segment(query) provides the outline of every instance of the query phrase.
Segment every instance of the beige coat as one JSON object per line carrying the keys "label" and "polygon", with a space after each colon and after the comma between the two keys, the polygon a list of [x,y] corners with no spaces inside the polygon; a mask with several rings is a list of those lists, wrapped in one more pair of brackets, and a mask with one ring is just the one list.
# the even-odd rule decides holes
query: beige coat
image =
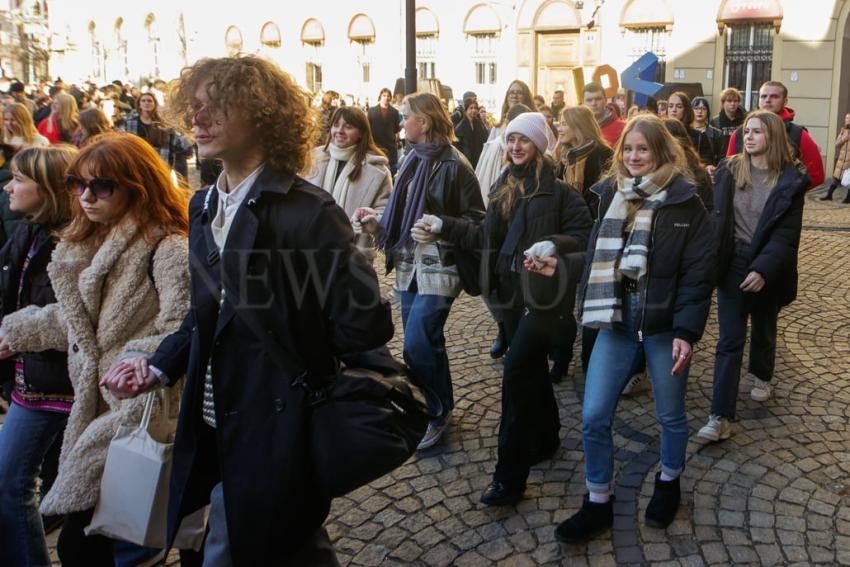
{"label": "beige coat", "polygon": [[850,140],[850,129],[843,127],[840,132],[836,140],[836,145],[838,149],[838,153],[833,174],[833,177],[840,180],[845,169],[850,168],[850,143],[847,142]]}
{"label": "beige coat", "polygon": [[[153,353],[163,338],[178,328],[189,308],[189,287],[187,238],[180,236],[165,237],[155,246],[136,236],[139,231],[134,223],[125,221],[112,230],[100,248],[90,242],[77,243],[59,242],[47,270],[58,302],[41,308],[30,306],[5,317],[1,327],[15,351],[68,350],[69,374],[76,394],[64,435],[57,479],[42,503],[41,513],[53,515],[86,510],[95,507],[109,443],[120,424],[134,425],[139,423],[146,396],[121,401],[97,383],[116,360],[136,354]],[[157,393],[160,398],[155,407],[156,437],[162,439],[175,431],[180,388],[171,388]],[[162,415],[161,404],[164,395],[168,395],[169,415]]]}
{"label": "beige coat", "polygon": [[[351,184],[344,203],[338,203],[350,218],[356,209],[362,207],[370,207],[382,212],[388,201],[392,186],[392,179],[388,166],[389,162],[385,157],[372,154],[368,154],[358,179]],[[314,148],[314,167],[305,178],[308,182],[322,188],[322,182],[330,160],[330,154],[322,147]]]}
{"label": "beige coat", "polygon": [[[358,179],[351,184],[343,203],[338,203],[350,219],[356,209],[362,207],[370,207],[382,213],[387,204],[392,187],[392,179],[388,166],[389,162],[385,157],[372,154],[368,154]],[[321,188],[330,159],[330,154],[322,147],[316,147],[313,154],[314,168],[304,177],[307,181]],[[367,234],[360,234],[357,239],[357,246],[373,259],[373,255],[371,237]]]}

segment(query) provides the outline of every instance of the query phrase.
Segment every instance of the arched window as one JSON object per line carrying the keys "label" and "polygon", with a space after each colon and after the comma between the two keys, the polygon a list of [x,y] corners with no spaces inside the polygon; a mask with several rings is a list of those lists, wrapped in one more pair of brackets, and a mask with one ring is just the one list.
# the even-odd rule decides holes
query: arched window
{"label": "arched window", "polygon": [[493,85],[497,82],[498,68],[495,49],[497,40],[501,31],[501,20],[493,8],[486,4],[479,4],[472,7],[467,14],[464,23],[464,32],[471,43],[474,68],[474,83],[478,85]]}
{"label": "arched window", "polygon": [[275,23],[268,21],[262,26],[260,40],[261,45],[270,48],[277,48],[281,47],[282,43],[280,29]]}
{"label": "arched window", "polygon": [[416,17],[416,48],[418,75],[419,79],[431,79],[436,78],[435,59],[437,40],[439,33],[439,26],[436,17],[432,11],[427,8],[421,7],[416,9],[415,15]]}
{"label": "arched window", "polygon": [[348,32],[349,41],[367,44],[375,42],[375,28],[371,18],[363,14],[357,14],[352,19],[349,25]]}
{"label": "arched window", "polygon": [[228,51],[231,55],[235,55],[242,51],[243,45],[243,37],[241,31],[235,25],[231,25],[226,29],[225,38],[225,45]]}
{"label": "arched window", "polygon": [[311,18],[304,22],[301,32],[301,40],[303,44],[317,46],[321,46],[325,40],[325,33],[322,24],[317,19]]}
{"label": "arched window", "polygon": [[348,37],[351,42],[359,43],[362,47],[361,54],[357,57],[357,62],[361,70],[361,75],[362,83],[367,85],[371,80],[371,62],[367,52],[367,47],[375,42],[375,29],[371,18],[362,13],[354,16],[350,22],[348,30]]}

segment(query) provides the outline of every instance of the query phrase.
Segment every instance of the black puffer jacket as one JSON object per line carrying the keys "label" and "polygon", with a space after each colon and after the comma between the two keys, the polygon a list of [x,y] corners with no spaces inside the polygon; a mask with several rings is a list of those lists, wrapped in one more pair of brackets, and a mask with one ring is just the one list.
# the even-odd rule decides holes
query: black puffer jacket
{"label": "black puffer jacket", "polygon": [[[679,175],[669,186],[667,198],[653,216],[647,275],[638,283],[643,307],[639,331],[642,337],[673,330],[676,338],[683,339],[692,344],[702,337],[709,311],[714,279],[715,255],[712,229],[707,212],[691,184]],[[600,211],[589,240],[581,296],[584,297],[600,224],[606,213],[617,188],[615,179],[610,177],[591,188],[600,196]]]}
{"label": "black puffer jacket", "polygon": [[703,132],[692,128],[688,128],[688,134],[692,141],[695,149],[697,153],[700,157],[704,165],[716,166],[722,160],[725,155],[726,146],[722,146],[722,134],[720,130],[712,126],[707,126]]}
{"label": "black puffer jacket", "polygon": [[[797,270],[799,245],[801,233],[805,190],[809,183],[809,177],[792,164],[787,164],[780,176],[776,186],[772,189],[758,223],[750,245],[752,256],[749,270],[759,272],[765,279],[765,287],[756,294],[746,294],[748,302],[757,301],[782,306],[788,305],[796,298],[798,274]],[[718,256],[717,281],[725,276],[731,263],[735,248],[734,235],[734,206],[735,180],[725,161],[718,168],[715,179],[715,207],[714,211]]]}
{"label": "black puffer jacket", "polygon": [[[574,304],[575,292],[585,249],[592,222],[588,208],[577,191],[555,178],[553,165],[545,165],[542,171],[539,187],[528,197],[524,206],[516,206],[511,219],[504,219],[499,206],[495,205],[488,208],[483,224],[440,214],[443,226],[440,236],[464,250],[480,251],[482,262],[482,279],[487,285],[486,291],[497,291],[500,301],[511,307],[527,307],[544,311],[570,308]],[[556,245],[561,260],[553,278],[534,274],[521,267],[523,252],[536,242],[550,240]],[[500,251],[513,224],[518,222],[523,234],[512,250],[513,257],[511,263],[499,262]],[[501,187],[509,173],[507,167],[493,187]]]}
{"label": "black puffer jacket", "polygon": [[[44,226],[24,222],[0,251],[0,317],[30,305],[42,306],[57,302],[46,269],[56,243],[54,238]],[[37,398],[39,394],[67,396],[73,396],[73,390],[68,374],[67,353],[53,350],[25,353],[23,357],[27,393]],[[14,379],[14,360],[0,361],[0,382]],[[19,305],[18,296],[21,280],[21,271],[31,243],[35,238],[36,250],[23,276]]]}

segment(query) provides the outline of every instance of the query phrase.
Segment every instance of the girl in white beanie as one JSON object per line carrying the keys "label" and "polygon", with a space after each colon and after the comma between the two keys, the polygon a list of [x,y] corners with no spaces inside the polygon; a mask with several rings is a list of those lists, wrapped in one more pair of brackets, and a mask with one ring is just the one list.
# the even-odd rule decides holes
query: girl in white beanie
{"label": "girl in white beanie", "polygon": [[[493,480],[481,496],[481,501],[489,505],[509,505],[522,498],[531,465],[552,457],[560,446],[558,409],[550,378],[547,357],[556,342],[572,345],[577,331],[572,308],[576,294],[575,281],[568,278],[566,254],[585,250],[592,223],[589,211],[580,195],[555,177],[553,161],[545,154],[554,144],[554,136],[541,113],[525,113],[511,121],[506,128],[506,166],[495,184],[483,224],[444,215],[424,215],[413,228],[431,234],[462,249],[482,251],[482,268],[491,287],[498,301],[510,347],[505,357],[497,464]],[[545,269],[555,277],[547,277],[531,271]]]}

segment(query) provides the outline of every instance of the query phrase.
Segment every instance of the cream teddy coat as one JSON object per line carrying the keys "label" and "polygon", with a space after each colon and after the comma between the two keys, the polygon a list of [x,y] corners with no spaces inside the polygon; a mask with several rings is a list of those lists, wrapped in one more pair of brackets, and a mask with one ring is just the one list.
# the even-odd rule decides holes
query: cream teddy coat
{"label": "cream teddy coat", "polygon": [[[41,504],[41,511],[48,516],[92,509],[98,501],[100,482],[110,441],[120,424],[139,424],[146,396],[122,401],[97,383],[115,361],[137,354],[152,354],[162,339],[178,328],[189,308],[188,250],[186,237],[171,235],[150,244],[140,236],[137,225],[128,219],[115,226],[100,246],[90,241],[75,243],[63,241],[57,245],[47,269],[58,302],[42,307],[31,306],[5,316],[1,326],[12,349],[20,352],[53,349],[68,351],[69,374],[74,388],[75,399],[64,434],[57,479]],[[180,388],[169,388],[157,392],[154,436],[162,440],[175,431]],[[163,396],[168,396],[168,416],[161,411]]]}

